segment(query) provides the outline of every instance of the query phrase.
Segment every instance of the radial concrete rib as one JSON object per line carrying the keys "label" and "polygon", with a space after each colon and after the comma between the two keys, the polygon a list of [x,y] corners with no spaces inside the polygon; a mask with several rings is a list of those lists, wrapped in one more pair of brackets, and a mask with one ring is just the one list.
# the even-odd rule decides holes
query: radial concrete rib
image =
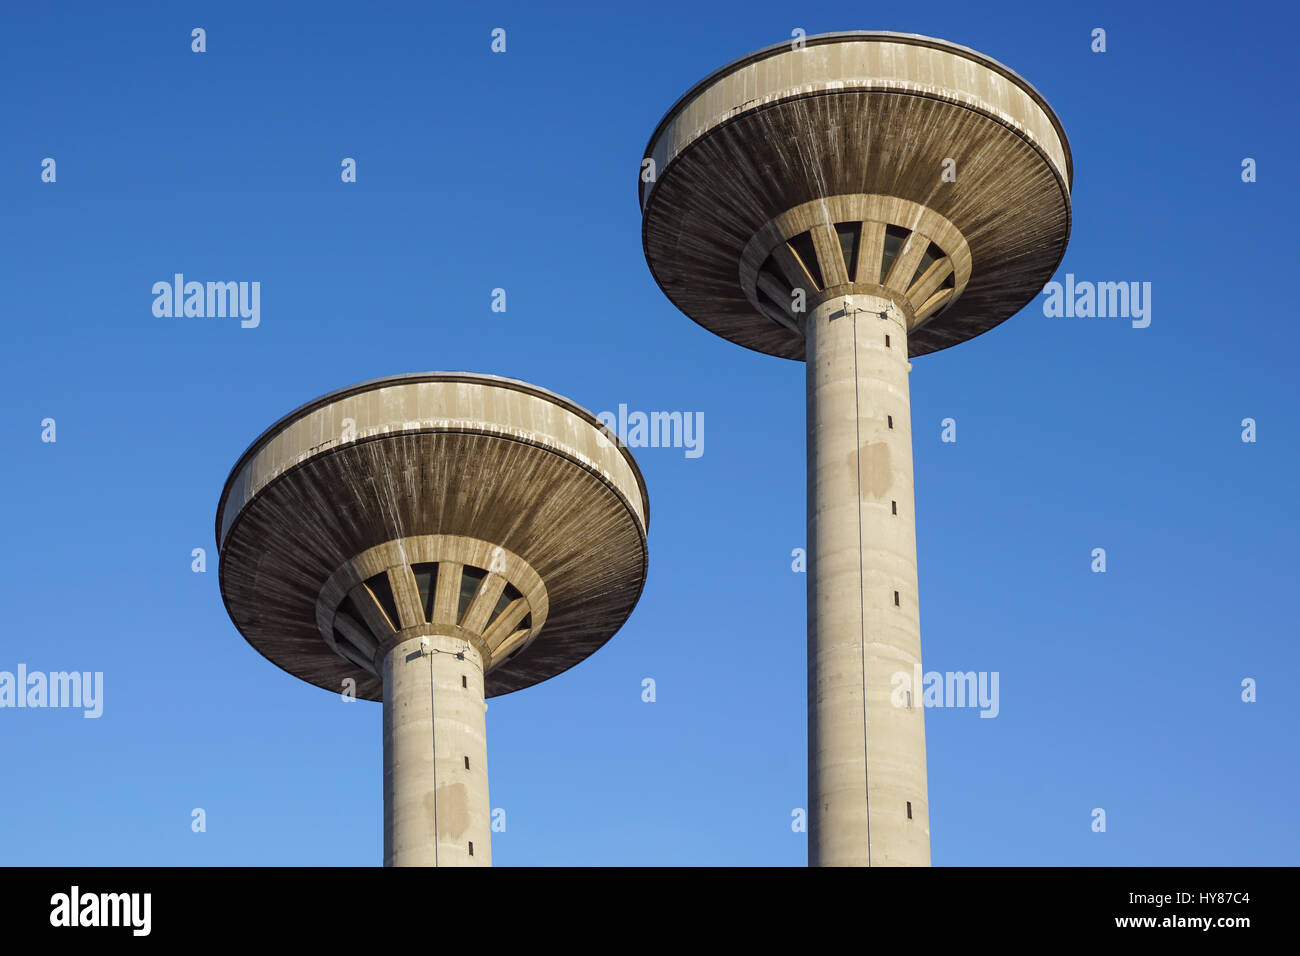
{"label": "radial concrete rib", "polygon": [[444,625],[454,625],[458,624],[459,601],[464,565],[453,561],[440,562],[432,623]]}
{"label": "radial concrete rib", "polygon": [[463,627],[470,631],[481,632],[488,622],[491,614],[507,583],[506,578],[499,574],[489,573],[481,583],[461,623]]}
{"label": "radial concrete rib", "polygon": [[886,223],[872,221],[863,223],[863,232],[856,272],[857,282],[878,284],[882,279],[881,272],[885,243]]}
{"label": "radial concrete rib", "polygon": [[911,302],[921,303],[923,307],[933,293],[948,276],[953,274],[953,264],[949,258],[945,257],[935,261],[907,292],[906,296]]}
{"label": "radial concrete rib", "polygon": [[417,582],[413,572],[406,562],[387,569],[387,575],[401,621],[401,628],[408,628],[426,624],[426,620]]}
{"label": "radial concrete rib", "polygon": [[892,291],[905,294],[913,276],[923,257],[929,244],[929,239],[913,231],[905,241],[883,284]]}
{"label": "radial concrete rib", "polygon": [[843,285],[849,281],[839,240],[831,224],[823,222],[813,227],[811,233],[826,288]]}

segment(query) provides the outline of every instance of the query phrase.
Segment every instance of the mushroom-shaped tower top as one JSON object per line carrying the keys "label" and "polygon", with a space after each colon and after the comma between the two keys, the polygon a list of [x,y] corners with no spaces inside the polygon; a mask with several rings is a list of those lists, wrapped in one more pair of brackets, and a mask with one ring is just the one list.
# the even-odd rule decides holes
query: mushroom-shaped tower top
{"label": "mushroom-shaped tower top", "polygon": [[222,595],[231,618],[250,644],[274,663],[304,680],[335,692],[354,685],[358,697],[381,700],[380,661],[399,635],[438,634],[473,641],[484,662],[486,697],[502,694],[545,680],[591,655],[620,628],[638,600],[646,576],[648,504],[642,475],[630,454],[591,413],[549,391],[511,379],[464,373],[425,373],[380,379],[336,391],[303,406],[274,424],[245,451],[225,484],[216,518]]}
{"label": "mushroom-shaped tower top", "polygon": [[664,117],[647,145],[640,183],[644,249],[651,271],[669,299],[699,324],[748,348],[791,359],[804,358],[802,293],[809,299],[853,292],[887,293],[908,312],[910,355],[933,352],[980,334],[1014,314],[1040,291],[1064,255],[1070,229],[1071,158],[1062,125],[1041,95],[1015,72],[970,49],[936,39],[897,33],[843,32],[773,46],[737,60],[698,83]]}

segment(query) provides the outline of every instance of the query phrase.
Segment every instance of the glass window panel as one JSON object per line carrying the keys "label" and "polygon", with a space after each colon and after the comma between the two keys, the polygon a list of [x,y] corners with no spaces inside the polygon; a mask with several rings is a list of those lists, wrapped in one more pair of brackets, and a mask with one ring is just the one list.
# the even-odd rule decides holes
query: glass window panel
{"label": "glass window panel", "polygon": [[910,230],[889,224],[886,228],[883,254],[882,258],[881,281],[887,279],[890,270],[906,238],[910,234]]}
{"label": "glass window panel", "polygon": [[437,571],[438,563],[420,563],[411,565],[419,591],[421,604],[426,622],[432,620],[433,604],[436,591]]}
{"label": "glass window panel", "polygon": [[835,229],[839,239],[842,252],[845,260],[846,268],[850,281],[857,281],[855,276],[862,223],[836,223]]}

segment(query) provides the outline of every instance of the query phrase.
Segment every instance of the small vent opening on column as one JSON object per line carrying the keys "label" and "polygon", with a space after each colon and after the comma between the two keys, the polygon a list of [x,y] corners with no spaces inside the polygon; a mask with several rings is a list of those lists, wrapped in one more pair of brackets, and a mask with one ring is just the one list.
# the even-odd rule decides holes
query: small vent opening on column
{"label": "small vent opening on column", "polygon": [[900,606],[900,595],[898,591],[893,591],[894,606]]}
{"label": "small vent opening on column", "polygon": [[468,841],[468,855],[473,857],[474,853],[474,846],[472,841]]}
{"label": "small vent opening on column", "polygon": [[897,515],[897,501],[891,501],[891,512],[893,515]]}
{"label": "small vent opening on column", "polygon": [[906,815],[909,820],[913,818],[912,809],[912,805],[909,800],[906,804]]}
{"label": "small vent opening on column", "polygon": [[469,771],[470,768],[470,760],[467,754],[464,757],[464,768]]}
{"label": "small vent opening on column", "polygon": [[892,415],[888,415],[887,418],[887,424],[889,429],[893,429],[894,425]]}

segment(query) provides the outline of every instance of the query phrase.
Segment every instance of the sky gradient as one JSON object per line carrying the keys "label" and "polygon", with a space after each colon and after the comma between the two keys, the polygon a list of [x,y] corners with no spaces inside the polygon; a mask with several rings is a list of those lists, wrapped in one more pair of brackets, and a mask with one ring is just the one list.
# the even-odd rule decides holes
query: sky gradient
{"label": "sky gradient", "polygon": [[[1294,297],[1294,8],[1180,5],[1174,19],[1133,4],[780,4],[759,2],[698,5],[494,5],[177,3],[9,5],[0,17],[1,204],[0,387],[6,511],[0,670],[103,672],[103,716],[58,709],[0,709],[0,864],[378,865],[382,851],[380,708],[307,685],[262,660],[228,621],[218,591],[213,519],[224,479],[245,447],[278,417],[324,392],[381,375],[462,369],[525,379],[590,408],[703,413],[704,449],[634,448],[651,497],[650,572],[640,605],[611,643],[569,673],[488,704],[491,805],[507,812],[492,847],[495,865],[803,865],[807,843],[790,822],[806,802],[805,577],[791,566],[805,539],[804,367],[733,346],[684,318],[657,289],[642,256],[635,188],[643,147],[663,114],[696,80],[737,57],[802,30],[888,29],[941,37],[991,55],[1035,84],[1062,119],[1074,155],[1073,234],[1056,279],[1151,282],[1151,321],[1044,316],[1043,296],[982,337],[915,361],[911,382],[924,669],[999,673],[999,713],[933,708],[926,716],[932,851],[935,865],[1210,865],[1300,863],[1295,575],[1297,439]],[[178,273],[197,280],[260,281],[260,321],[155,317],[151,286]],[[191,28],[206,29],[207,52],[191,52]],[[340,181],[343,158],[357,160],[357,182]],[[193,548],[207,549],[207,572],[191,571]],[[506,29],[506,53],[489,49],[495,27]],[[1091,571],[1093,548],[1106,549],[1106,573]],[[956,420],[956,442],[941,442],[942,419]],[[57,181],[42,182],[43,158],[56,159]],[[1096,27],[1107,30],[1106,53],[1090,50]],[[1257,441],[1242,442],[1242,419],[1256,420]],[[1092,831],[1093,808],[1106,809],[1106,833]],[[494,288],[506,289],[507,311],[491,311]],[[1257,161],[1257,182],[1242,182],[1245,157]],[[1257,702],[1241,701],[1245,678],[1257,681]]]}

